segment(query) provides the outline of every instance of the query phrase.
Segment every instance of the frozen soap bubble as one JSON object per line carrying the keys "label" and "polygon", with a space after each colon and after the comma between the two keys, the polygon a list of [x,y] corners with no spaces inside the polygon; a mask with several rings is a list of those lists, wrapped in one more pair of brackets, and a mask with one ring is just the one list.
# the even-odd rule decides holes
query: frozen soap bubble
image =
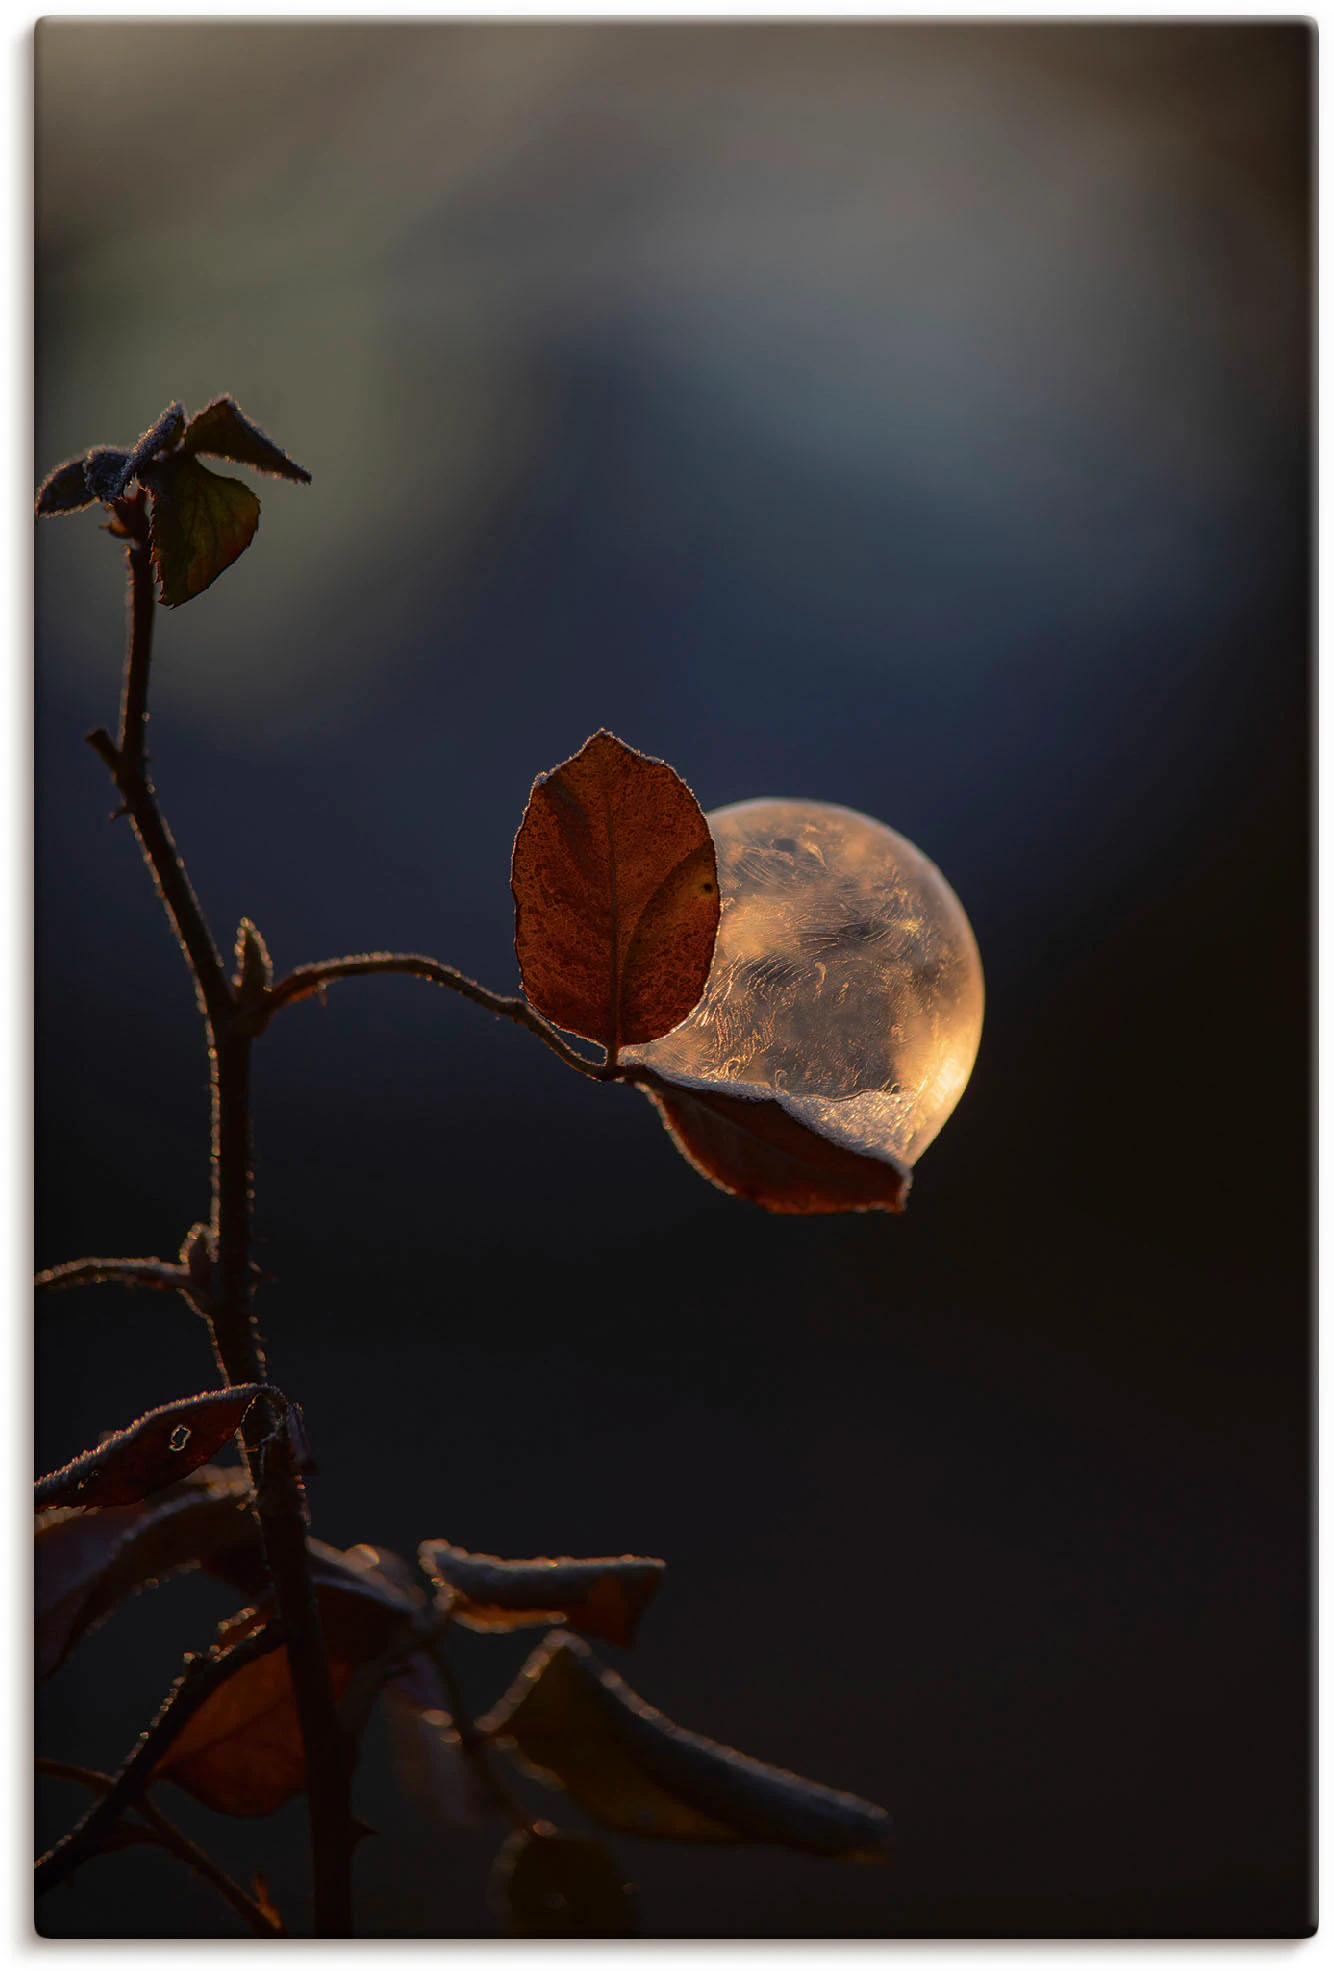
{"label": "frozen soap bubble", "polygon": [[810,800],[757,799],[721,808],[707,817],[716,846],[723,912],[705,995],[686,1020],[665,1037],[622,1053],[676,1086],[771,1100],[829,1143],[894,1164],[905,1173],[934,1139],[965,1088],[978,1049],[985,1001],[980,958],[965,912],[939,870],[902,836],[875,820],[841,806]]}

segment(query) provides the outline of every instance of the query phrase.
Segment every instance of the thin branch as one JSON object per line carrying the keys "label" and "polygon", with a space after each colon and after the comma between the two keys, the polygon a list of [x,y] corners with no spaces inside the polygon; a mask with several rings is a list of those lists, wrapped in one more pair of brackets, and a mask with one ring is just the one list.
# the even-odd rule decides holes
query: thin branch
{"label": "thin branch", "polygon": [[[236,1026],[237,999],[160,808],[147,769],[145,748],[154,600],[147,508],[142,492],[115,509],[127,546],[130,624],[118,745],[102,730],[88,740],[109,766],[137,833],[144,855],[190,965],[208,1026],[212,1116],[212,1275],[207,1299],[191,1299],[208,1321],[224,1383],[267,1381],[263,1344],[252,1313],[250,1252],[251,1168],[249,1085],[251,1035]],[[307,1550],[305,1496],[289,1437],[265,1403],[248,1417],[242,1441],[256,1496],[267,1566],[286,1638],[307,1771],[316,1936],[351,1935],[351,1857],[355,1839],[350,1810],[352,1755],[339,1726]]]}
{"label": "thin branch", "polygon": [[[140,1798],[132,1810],[142,1819],[161,1847],[178,1858],[214,1887],[255,1934],[269,1937],[286,1935],[280,1919],[248,1894],[206,1852],[171,1823],[148,1799]],[[102,1795],[108,1794],[116,1782],[109,1774],[68,1762],[39,1758],[35,1762],[38,1775],[82,1784]]]}
{"label": "thin branch", "polygon": [[208,1653],[187,1657],[181,1676],[176,1680],[158,1713],[114,1778],[107,1792],[86,1813],[84,1817],[37,1862],[35,1874],[36,1893],[40,1897],[68,1877],[97,1848],[102,1837],[128,1809],[137,1805],[163,1755],[203,1704],[236,1673],[286,1641],[281,1622],[274,1621],[228,1648],[213,1647]]}
{"label": "thin branch", "polygon": [[129,576],[129,634],[118,745],[102,728],[87,735],[89,743],[110,768],[166,908],[191,967],[202,1006],[212,1020],[222,1020],[232,1003],[231,989],[205,919],[157,801],[146,763],[147,698],[155,601],[146,500],[142,490],[131,501],[121,502],[116,513],[126,529]]}
{"label": "thin branch", "polygon": [[127,1287],[189,1291],[193,1283],[184,1265],[153,1258],[138,1259],[90,1257],[63,1263],[45,1270],[35,1276],[34,1287],[40,1290],[108,1283],[120,1284]]}
{"label": "thin branch", "polygon": [[322,961],[293,971],[270,988],[266,1004],[269,1015],[344,978],[387,973],[414,976],[456,991],[484,1009],[528,1028],[569,1066],[598,1082],[620,1078],[619,1071],[589,1060],[572,1046],[520,996],[496,994],[451,966],[418,954],[379,952]]}

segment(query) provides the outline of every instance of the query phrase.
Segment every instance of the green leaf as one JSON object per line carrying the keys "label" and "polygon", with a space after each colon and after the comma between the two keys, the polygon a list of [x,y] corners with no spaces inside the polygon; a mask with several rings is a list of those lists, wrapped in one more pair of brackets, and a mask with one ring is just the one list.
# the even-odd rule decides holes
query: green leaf
{"label": "green leaf", "polygon": [[770,1843],[822,1856],[880,1861],[888,1820],[883,1810],[856,1797],[805,1780],[678,1727],[639,1698],[576,1637],[556,1633],[530,1658],[510,1691],[478,1727],[487,1737],[510,1741],[542,1777],[555,1777],[591,1817],[612,1829],[643,1836],[714,1843]]}
{"label": "green leaf", "polygon": [[153,559],[158,572],[160,601],[166,606],[175,607],[201,594],[247,548],[258,527],[260,508],[258,497],[242,482],[215,474],[181,451],[144,467],[139,476],[151,495],[151,538]]}
{"label": "green leaf", "polygon": [[430,1541],[419,1547],[420,1565],[444,1587],[453,1618],[468,1628],[486,1633],[566,1620],[571,1627],[628,1648],[639,1618],[664,1575],[662,1560],[637,1558],[501,1560],[493,1556],[468,1553],[443,1541]]}
{"label": "green leaf", "polygon": [[530,1831],[516,1831],[502,1847],[492,1871],[492,1895],[508,1913],[510,1933],[516,1937],[551,1938],[623,1938],[636,1934],[632,1899],[613,1858],[598,1840],[561,1833],[540,1822]]}
{"label": "green leaf", "polygon": [[219,457],[302,483],[310,483],[310,474],[298,465],[242,412],[230,395],[223,395],[195,415],[185,429],[181,447],[188,453]]}

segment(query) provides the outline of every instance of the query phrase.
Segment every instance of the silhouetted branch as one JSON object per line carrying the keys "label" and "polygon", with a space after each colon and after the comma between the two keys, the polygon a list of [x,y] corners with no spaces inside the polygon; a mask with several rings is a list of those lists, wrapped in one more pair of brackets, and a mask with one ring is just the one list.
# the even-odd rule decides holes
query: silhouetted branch
{"label": "silhouetted branch", "polygon": [[189,1291],[192,1283],[184,1265],[153,1258],[138,1259],[89,1257],[63,1263],[38,1273],[34,1280],[34,1288],[41,1290],[109,1283],[140,1288]]}
{"label": "silhouetted branch", "polygon": [[[212,1277],[208,1299],[196,1303],[208,1321],[224,1383],[267,1382],[264,1347],[252,1313],[250,1252],[251,1156],[249,1090],[251,1035],[236,1026],[237,999],[162,813],[148,773],[145,746],[154,607],[153,570],[145,496],[141,493],[116,505],[116,518],[128,549],[129,633],[118,745],[102,730],[87,736],[115,778],[154,879],[192,970],[209,1037],[212,1120]],[[273,1416],[250,1415],[243,1445],[254,1486],[268,1569],[286,1637],[307,1770],[316,1935],[351,1935],[351,1856],[355,1838],[350,1815],[351,1758],[337,1718],[306,1542],[305,1495],[287,1435]]]}
{"label": "silhouetted branch", "polygon": [[321,991],[328,985],[347,978],[381,974],[399,974],[423,979],[457,992],[488,1011],[527,1027],[569,1066],[597,1081],[619,1078],[606,1065],[590,1061],[573,1047],[520,996],[496,994],[451,966],[418,954],[378,952],[322,961],[293,971],[271,987],[265,1004],[269,1015],[296,1001]]}
{"label": "silhouetted branch", "polygon": [[[234,1881],[204,1850],[178,1829],[145,1797],[134,1802],[133,1812],[138,1815],[163,1849],[177,1857],[213,1886],[255,1934],[263,1936],[282,1936],[286,1934],[277,1913],[271,1914]],[[35,1763],[38,1775],[82,1784],[105,1796],[116,1784],[112,1776],[80,1765],[39,1757]]]}
{"label": "silhouetted branch", "polygon": [[35,1874],[36,1893],[39,1897],[63,1881],[98,1848],[100,1840],[128,1809],[137,1805],[160,1759],[208,1698],[242,1668],[282,1645],[286,1639],[281,1622],[272,1622],[229,1648],[214,1648],[204,1654],[187,1657],[181,1676],[176,1680],[160,1710],[110,1784],[106,1793],[90,1808],[80,1821],[37,1862]]}

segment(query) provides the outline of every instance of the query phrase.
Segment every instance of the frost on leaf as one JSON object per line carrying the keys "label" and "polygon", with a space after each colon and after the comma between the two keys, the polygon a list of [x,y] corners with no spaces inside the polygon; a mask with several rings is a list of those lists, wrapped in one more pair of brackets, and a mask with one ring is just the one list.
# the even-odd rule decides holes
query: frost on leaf
{"label": "frost on leaf", "polygon": [[80,1639],[128,1595],[179,1572],[201,1565],[212,1566],[226,1554],[229,1569],[248,1551],[256,1568],[263,1568],[256,1523],[248,1508],[249,1481],[244,1471],[203,1466],[165,1491],[137,1504],[93,1510],[57,1507],[38,1515],[35,1532],[36,1666],[39,1679],[53,1674]]}
{"label": "frost on leaf", "polygon": [[159,1407],[35,1484],[35,1498],[38,1509],[58,1506],[109,1507],[133,1503],[175,1482],[212,1458],[235,1435],[252,1403],[266,1390],[265,1384],[234,1385]]}
{"label": "frost on leaf", "polygon": [[980,1040],[984,987],[976,945],[963,909],[939,871],[906,840],[879,822],[829,803],[760,799],[725,808],[708,817],[717,850],[722,911],[712,968],[702,999],[672,1033],[625,1052],[686,1156],[719,1186],[779,1212],[903,1209],[912,1167],[951,1113],[968,1079]]}
{"label": "frost on leaf", "polygon": [[184,452],[219,457],[301,483],[310,483],[310,474],[298,465],[244,414],[230,395],[223,395],[194,415],[185,428],[181,443]]}
{"label": "frost on leaf", "polygon": [[776,1844],[819,1855],[879,1861],[888,1818],[879,1807],[760,1762],[679,1727],[644,1702],[577,1637],[556,1634],[530,1658],[512,1689],[478,1727],[488,1737],[511,1742],[540,1776],[557,1779],[590,1816],[608,1828],[645,1836],[703,1842]]}
{"label": "frost on leaf", "polygon": [[419,1548],[420,1564],[442,1585],[453,1619],[469,1629],[490,1632],[564,1621],[575,1629],[625,1647],[630,1646],[640,1615],[659,1585],[665,1566],[660,1560],[626,1556],[620,1558],[505,1560],[466,1552],[443,1541],[431,1541]]}
{"label": "frost on leaf", "polygon": [[718,887],[712,839],[694,796],[675,772],[601,730],[572,759],[536,780],[513,848],[512,885],[516,910],[515,945],[525,992],[535,1009],[560,1027],[602,1044],[614,1058],[622,1044],[656,1039],[683,1019],[704,990],[718,924]]}
{"label": "frost on leaf", "polygon": [[94,503],[97,496],[88,488],[86,477],[87,455],[80,455],[54,468],[38,490],[35,508],[38,517],[47,517],[79,511]]}

